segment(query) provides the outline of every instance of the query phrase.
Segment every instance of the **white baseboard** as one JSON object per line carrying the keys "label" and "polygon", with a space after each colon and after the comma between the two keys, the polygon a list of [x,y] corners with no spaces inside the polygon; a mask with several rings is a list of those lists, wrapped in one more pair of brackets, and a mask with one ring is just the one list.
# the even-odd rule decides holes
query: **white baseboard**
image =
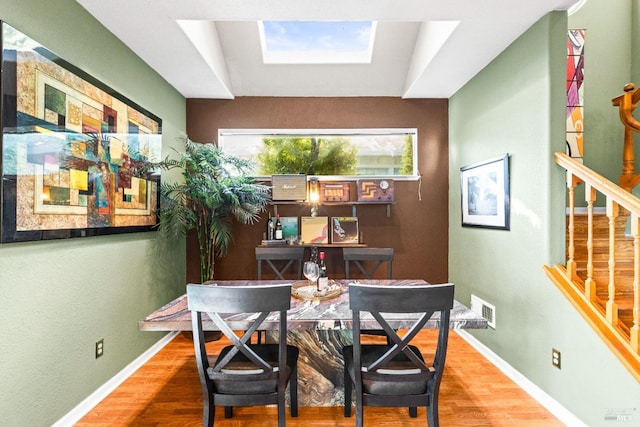
{"label": "white baseboard", "polygon": [[119,386],[130,376],[163,348],[172,340],[177,336],[179,332],[171,332],[165,336],[114,376],[79,404],[72,410],[51,426],[54,427],[65,427],[72,426],[76,423]]}
{"label": "white baseboard", "polygon": [[580,420],[563,406],[500,357],[490,349],[466,331],[462,330],[455,330],[455,332],[499,369],[538,402],[548,410],[556,417],[567,426],[576,427],[587,427],[587,425]]}

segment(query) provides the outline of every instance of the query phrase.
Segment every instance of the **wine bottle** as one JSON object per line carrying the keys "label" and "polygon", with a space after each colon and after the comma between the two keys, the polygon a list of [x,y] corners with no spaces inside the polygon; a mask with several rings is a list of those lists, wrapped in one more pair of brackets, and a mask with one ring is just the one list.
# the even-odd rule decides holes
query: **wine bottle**
{"label": "wine bottle", "polygon": [[267,240],[273,240],[274,238],[274,224],[270,211],[267,223]]}
{"label": "wine bottle", "polygon": [[328,280],[326,263],[325,258],[325,252],[321,251],[319,255],[320,255],[319,267],[320,273],[318,281],[318,290],[321,291],[328,289]]}
{"label": "wine bottle", "polygon": [[283,238],[283,232],[279,214],[278,214],[276,218],[275,229],[275,240],[282,240]]}

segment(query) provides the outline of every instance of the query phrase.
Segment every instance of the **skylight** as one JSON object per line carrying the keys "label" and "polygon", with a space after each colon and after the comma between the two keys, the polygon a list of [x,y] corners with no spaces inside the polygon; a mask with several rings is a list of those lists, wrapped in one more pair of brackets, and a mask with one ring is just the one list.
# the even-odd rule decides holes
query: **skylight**
{"label": "skylight", "polygon": [[260,21],[259,26],[264,64],[323,64],[356,63],[370,63],[372,54],[376,23],[371,21]]}

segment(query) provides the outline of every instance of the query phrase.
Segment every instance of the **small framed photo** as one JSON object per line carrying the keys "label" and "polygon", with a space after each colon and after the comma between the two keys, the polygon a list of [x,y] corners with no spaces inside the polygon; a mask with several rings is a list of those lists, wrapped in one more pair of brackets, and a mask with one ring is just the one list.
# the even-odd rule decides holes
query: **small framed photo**
{"label": "small framed photo", "polygon": [[331,243],[335,244],[346,243],[359,243],[358,218],[356,217],[331,217],[331,237],[332,235]]}
{"label": "small framed photo", "polygon": [[509,219],[510,215],[509,192],[509,155],[506,153],[501,156],[469,165],[460,168],[461,180],[462,226],[491,228],[509,230],[510,226]]}
{"label": "small framed photo", "polygon": [[319,217],[301,217],[301,231],[302,241],[306,244],[329,244],[328,217],[325,216]]}
{"label": "small framed photo", "polygon": [[299,230],[298,217],[280,217],[281,222],[283,234],[283,239],[288,242],[297,242],[299,234]]}

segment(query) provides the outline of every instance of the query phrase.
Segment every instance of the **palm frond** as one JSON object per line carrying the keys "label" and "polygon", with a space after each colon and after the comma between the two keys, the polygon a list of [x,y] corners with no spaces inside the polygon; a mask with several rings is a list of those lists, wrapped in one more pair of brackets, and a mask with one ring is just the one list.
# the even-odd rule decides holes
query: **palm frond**
{"label": "palm frond", "polygon": [[[214,258],[226,255],[233,238],[232,233],[234,220],[242,224],[251,224],[257,221],[270,199],[270,187],[255,183],[254,179],[247,176],[250,166],[249,162],[227,154],[212,144],[200,144],[186,139],[184,152],[174,150],[178,158],[168,156],[152,166],[160,170],[181,169],[183,182],[161,183],[160,231],[166,236],[184,235],[190,230],[195,229],[200,239],[201,263],[213,263]],[[201,265],[202,280],[212,279],[213,265]],[[208,254],[215,254],[211,258]]]}

